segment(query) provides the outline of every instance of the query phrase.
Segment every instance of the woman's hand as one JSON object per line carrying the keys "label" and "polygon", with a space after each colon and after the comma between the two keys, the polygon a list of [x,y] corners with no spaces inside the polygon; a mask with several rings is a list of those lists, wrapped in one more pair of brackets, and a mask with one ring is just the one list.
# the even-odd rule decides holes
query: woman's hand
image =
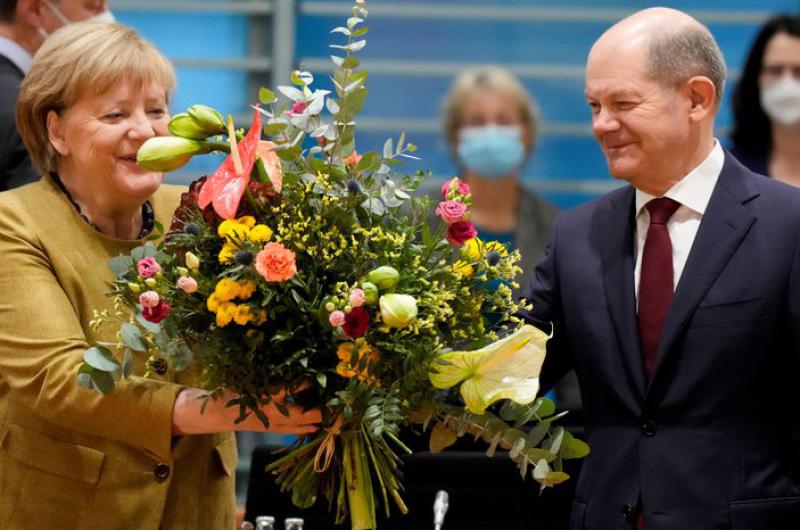
{"label": "woman's hand", "polygon": [[[173,408],[173,433],[178,435],[195,434],[208,434],[235,431],[244,431],[267,432],[281,434],[305,434],[317,431],[322,418],[320,409],[312,409],[304,412],[301,406],[285,401],[287,393],[282,390],[271,396],[271,402],[261,408],[269,420],[269,427],[265,427],[255,415],[251,413],[243,422],[235,423],[239,412],[238,407],[225,407],[226,403],[237,397],[233,392],[225,392],[219,399],[207,399],[205,410],[201,412],[202,399],[208,395],[207,391],[194,388],[188,388],[181,391],[178,395]],[[275,405],[275,401],[281,403],[289,413],[288,417],[283,415]],[[308,385],[302,385],[292,391],[296,393],[302,391]]]}

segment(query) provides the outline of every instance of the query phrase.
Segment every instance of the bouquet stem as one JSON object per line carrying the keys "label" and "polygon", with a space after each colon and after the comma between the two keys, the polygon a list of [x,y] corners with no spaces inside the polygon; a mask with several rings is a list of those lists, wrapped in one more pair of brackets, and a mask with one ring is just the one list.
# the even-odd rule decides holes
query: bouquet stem
{"label": "bouquet stem", "polygon": [[342,433],[344,472],[352,530],[368,530],[377,528],[375,502],[368,462],[368,457],[361,434],[358,430]]}

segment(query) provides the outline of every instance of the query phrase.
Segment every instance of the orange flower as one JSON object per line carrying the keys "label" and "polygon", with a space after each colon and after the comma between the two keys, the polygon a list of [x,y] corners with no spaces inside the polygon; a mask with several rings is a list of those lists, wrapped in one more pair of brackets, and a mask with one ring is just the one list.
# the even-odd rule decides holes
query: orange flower
{"label": "orange flower", "polygon": [[351,378],[357,376],[360,380],[372,383],[376,382],[375,378],[369,375],[368,370],[370,364],[380,360],[380,354],[378,350],[364,341],[359,341],[357,359],[353,359],[353,354],[356,349],[354,342],[345,342],[340,344],[337,350],[337,356],[340,361],[336,368],[337,375],[347,378]]}
{"label": "orange flower", "polygon": [[364,156],[360,155],[354,150],[350,155],[343,159],[345,165],[355,168],[363,157]]}
{"label": "orange flower", "polygon": [[296,275],[297,271],[295,260],[295,254],[280,243],[271,242],[266,244],[263,250],[256,255],[255,267],[258,273],[262,275],[267,281],[274,282],[282,282],[290,279]]}

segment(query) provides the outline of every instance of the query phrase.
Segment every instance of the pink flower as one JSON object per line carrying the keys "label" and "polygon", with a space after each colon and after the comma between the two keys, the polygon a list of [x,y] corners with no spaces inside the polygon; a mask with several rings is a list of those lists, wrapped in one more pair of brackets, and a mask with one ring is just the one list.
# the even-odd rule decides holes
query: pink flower
{"label": "pink flower", "polygon": [[171,313],[172,308],[168,303],[161,299],[155,307],[143,307],[142,312],[143,319],[153,323],[159,323]]}
{"label": "pink flower", "polygon": [[290,111],[292,114],[301,114],[308,108],[308,104],[306,102],[302,101],[297,101],[293,103],[293,104]]}
{"label": "pink flower", "polygon": [[255,264],[256,271],[263,276],[268,282],[282,282],[291,279],[297,272],[294,252],[287,248],[281,243],[272,242],[266,244],[263,250],[257,254]]}
{"label": "pink flower", "polygon": [[187,294],[191,294],[197,291],[198,287],[197,281],[194,278],[186,276],[180,276],[176,283],[176,286]]}
{"label": "pink flower", "polygon": [[361,306],[365,303],[366,299],[366,294],[362,289],[356,288],[350,293],[349,300],[351,306],[355,308]]}
{"label": "pink flower", "polygon": [[450,225],[447,231],[446,238],[451,245],[456,246],[462,245],[467,241],[477,236],[477,231],[472,223],[465,221],[460,221]]}
{"label": "pink flower", "polygon": [[[470,186],[462,180],[456,177],[447,181],[443,185],[441,190],[442,194],[442,199],[445,200],[452,199],[458,197],[464,197],[470,194],[471,192]],[[451,197],[451,187],[455,181],[457,182],[455,193]]]}
{"label": "pink flower", "polygon": [[335,310],[330,314],[329,319],[330,324],[334,327],[338,327],[343,326],[346,320],[346,316],[344,312],[339,310]]}
{"label": "pink flower", "polygon": [[157,306],[160,300],[159,294],[154,291],[150,290],[142,293],[139,298],[139,302],[144,309],[146,307],[151,308]]}
{"label": "pink flower", "polygon": [[156,261],[153,257],[146,257],[138,261],[137,266],[139,275],[144,278],[148,278],[154,276],[161,271],[161,267]]}
{"label": "pink flower", "polygon": [[445,223],[452,224],[464,220],[468,215],[468,209],[467,205],[460,201],[456,200],[447,200],[439,203],[435,213],[440,216]]}

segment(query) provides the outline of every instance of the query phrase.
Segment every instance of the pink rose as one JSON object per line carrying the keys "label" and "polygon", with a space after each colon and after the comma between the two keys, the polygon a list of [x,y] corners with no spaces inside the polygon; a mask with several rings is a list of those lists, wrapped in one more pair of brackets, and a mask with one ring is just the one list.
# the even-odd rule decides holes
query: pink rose
{"label": "pink rose", "polygon": [[156,261],[153,257],[147,257],[138,261],[137,266],[139,275],[144,278],[148,278],[154,276],[161,271],[161,267]]}
{"label": "pink rose", "polygon": [[171,313],[172,309],[170,305],[161,299],[155,307],[143,307],[142,312],[143,319],[153,323],[159,323]]}
{"label": "pink rose", "polygon": [[447,231],[446,238],[451,245],[456,246],[462,245],[467,241],[477,236],[477,231],[472,223],[465,221],[460,221],[450,225]]}
{"label": "pink rose", "polygon": [[[456,197],[464,197],[470,194],[471,192],[470,186],[462,180],[456,177],[447,181],[443,185],[441,190],[442,194],[442,200],[452,199]],[[450,195],[452,186],[455,180],[457,182],[455,192],[453,196]]]}
{"label": "pink rose", "polygon": [[158,305],[160,298],[159,294],[154,291],[150,290],[142,293],[139,298],[139,302],[143,308],[147,307],[152,308]]}
{"label": "pink rose", "polygon": [[464,220],[468,213],[468,206],[462,202],[455,200],[448,200],[440,202],[435,212],[436,214],[440,216],[445,223],[450,224]]}
{"label": "pink rose", "polygon": [[366,299],[366,294],[362,289],[356,288],[350,293],[349,300],[351,306],[355,308],[361,306],[365,303]]}
{"label": "pink rose", "polygon": [[187,294],[191,294],[197,291],[198,287],[197,281],[194,278],[186,276],[180,276],[176,283],[176,286]]}
{"label": "pink rose", "polygon": [[343,326],[346,320],[346,316],[344,312],[339,310],[335,310],[330,314],[329,319],[330,324],[334,327],[338,327]]}

